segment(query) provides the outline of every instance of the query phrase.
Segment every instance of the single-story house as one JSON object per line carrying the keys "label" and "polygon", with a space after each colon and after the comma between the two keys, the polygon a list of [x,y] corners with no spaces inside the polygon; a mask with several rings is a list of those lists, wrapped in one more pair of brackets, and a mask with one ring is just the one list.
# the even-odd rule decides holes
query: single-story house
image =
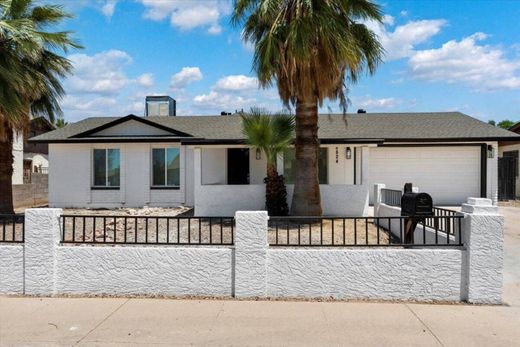
{"label": "single-story house", "polygon": [[[55,207],[99,208],[186,205],[195,207],[195,216],[232,216],[236,210],[264,209],[264,188],[263,181],[266,171],[265,157],[262,153],[251,150],[244,144],[240,117],[236,115],[208,116],[153,116],[141,117],[129,115],[124,117],[103,117],[89,118],[31,139],[32,143],[49,143],[49,205]],[[459,112],[438,112],[434,113],[398,113],[324,114],[319,116],[319,136],[321,147],[319,164],[321,196],[325,215],[366,216],[371,201],[373,183],[384,183],[388,188],[401,189],[407,181],[432,195],[435,205],[453,205],[462,203],[469,197],[487,197],[497,200],[497,163],[498,141],[520,141],[520,135],[490,125]],[[294,151],[290,150],[278,159],[278,170],[285,175],[290,203],[293,187]]]}
{"label": "single-story house", "polygon": [[[511,199],[513,198],[520,199],[520,161],[519,157],[520,149],[520,141],[501,141],[499,144],[499,157],[504,159],[499,163],[501,166],[499,171],[500,175],[499,180],[499,186],[501,186],[499,192],[499,198],[506,199]],[[509,131],[520,134],[520,122],[518,122],[510,127]]]}

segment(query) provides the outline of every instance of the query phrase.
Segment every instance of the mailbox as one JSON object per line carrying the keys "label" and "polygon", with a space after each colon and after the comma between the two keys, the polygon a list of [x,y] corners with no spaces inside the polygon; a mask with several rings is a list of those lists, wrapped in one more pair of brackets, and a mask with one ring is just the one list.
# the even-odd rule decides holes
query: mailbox
{"label": "mailbox", "polygon": [[434,215],[433,210],[433,204],[432,199],[430,195],[426,193],[417,193],[407,192],[402,195],[401,200],[401,215],[411,217],[430,217]]}

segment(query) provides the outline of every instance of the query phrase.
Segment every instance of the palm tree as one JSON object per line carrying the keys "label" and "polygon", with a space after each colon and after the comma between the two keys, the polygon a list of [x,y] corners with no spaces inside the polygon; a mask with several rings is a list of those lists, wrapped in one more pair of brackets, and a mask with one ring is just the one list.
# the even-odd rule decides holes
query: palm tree
{"label": "palm tree", "polygon": [[257,74],[261,88],[266,88],[276,83],[280,97],[285,106],[295,106],[296,110],[295,171],[295,182],[291,213],[295,215],[322,215],[318,175],[318,155],[319,151],[318,128],[318,106],[322,106],[325,98],[339,101],[345,113],[347,105],[347,84],[356,82],[361,74],[366,70],[373,74],[383,55],[383,49],[374,33],[363,23],[371,20],[382,22],[382,13],[379,6],[369,0],[235,0],[232,21],[236,25],[243,25],[243,39],[254,44],[253,68]]}
{"label": "palm tree", "polygon": [[58,116],[58,117],[55,121],[54,126],[55,124],[56,128],[62,128],[69,124],[68,123],[62,116]]}
{"label": "palm tree", "polygon": [[272,115],[268,112],[264,110],[256,108],[252,108],[249,114],[242,115],[242,124],[243,132],[246,137],[246,143],[255,149],[263,152],[266,158],[267,164],[267,177],[263,180],[266,184],[266,209],[270,215],[281,216],[288,215],[287,194],[283,175],[279,175],[277,171],[277,156],[291,145],[294,138],[294,117],[287,114],[281,114]]}
{"label": "palm tree", "polygon": [[65,53],[71,48],[81,47],[71,39],[71,33],[66,31],[52,31],[48,29],[53,26],[72,16],[64,11],[61,6],[51,5],[34,6],[34,0],[0,0],[0,186],[2,190],[0,197],[0,213],[13,213],[13,208],[11,183],[13,158],[12,154],[13,136],[27,130],[31,116],[45,116],[52,122],[56,115],[61,115],[59,100],[65,94],[60,81],[72,71],[72,65],[67,59],[59,55],[59,51]]}

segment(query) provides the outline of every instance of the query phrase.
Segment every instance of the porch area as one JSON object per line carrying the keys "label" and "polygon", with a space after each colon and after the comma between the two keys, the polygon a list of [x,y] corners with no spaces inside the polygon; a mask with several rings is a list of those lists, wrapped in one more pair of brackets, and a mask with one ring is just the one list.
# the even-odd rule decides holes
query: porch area
{"label": "porch area", "polygon": [[[266,160],[264,154],[244,146],[234,145],[213,146],[194,146],[194,216],[233,216],[237,210],[263,210],[265,206],[265,187],[263,180],[266,175]],[[324,145],[320,147],[319,169],[320,189],[323,211],[325,216],[367,216],[369,199],[369,145],[359,144],[354,145],[346,144]],[[290,207],[294,188],[293,182],[294,168],[294,150],[290,149],[278,157],[276,170],[286,178],[287,194],[287,201]]]}

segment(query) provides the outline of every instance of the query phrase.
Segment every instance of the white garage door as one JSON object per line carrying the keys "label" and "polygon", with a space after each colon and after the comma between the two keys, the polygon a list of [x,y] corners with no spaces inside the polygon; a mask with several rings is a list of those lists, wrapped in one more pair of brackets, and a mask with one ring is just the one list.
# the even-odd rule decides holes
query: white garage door
{"label": "white garage door", "polygon": [[[384,183],[388,189],[401,189],[406,182],[412,182],[414,186],[418,186],[420,191],[431,194],[435,205],[457,205],[466,201],[467,197],[480,197],[480,146],[454,146],[450,147],[379,147],[370,149],[369,178],[371,188],[374,183]],[[373,189],[370,189],[370,204],[373,200]]]}

